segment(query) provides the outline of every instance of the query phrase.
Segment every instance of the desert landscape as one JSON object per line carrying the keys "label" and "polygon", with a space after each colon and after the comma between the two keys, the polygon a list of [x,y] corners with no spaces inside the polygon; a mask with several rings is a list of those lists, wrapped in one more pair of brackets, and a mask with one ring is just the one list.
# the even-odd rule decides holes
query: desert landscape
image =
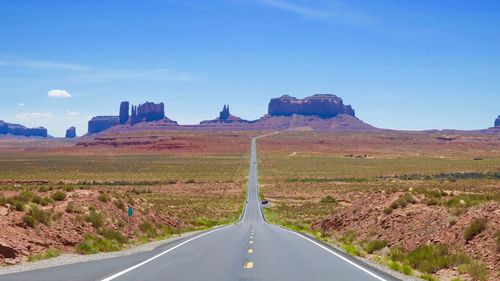
{"label": "desert landscape", "polygon": [[[204,229],[238,220],[244,203],[248,145],[247,134],[155,133],[150,132],[145,135],[111,135],[78,141],[52,139],[44,141],[29,139],[0,138],[0,229],[0,263],[6,265],[52,257],[64,253],[90,254],[99,252],[115,251],[154,240],[166,238],[184,232]],[[133,208],[133,216],[129,218],[126,211],[129,206]],[[225,142],[227,146],[219,146],[220,142]]]}
{"label": "desert landscape", "polygon": [[270,202],[270,207],[265,208],[266,217],[272,222],[309,234],[335,245],[354,255],[364,257],[409,275],[415,275],[427,280],[497,280],[500,276],[500,149],[500,139],[498,135],[449,135],[437,133],[396,132],[374,133],[319,133],[285,132],[262,139],[259,143],[261,174],[261,196]]}
{"label": "desert landscape", "polygon": [[449,130],[403,131],[380,129],[358,120],[352,108],[335,95],[316,95],[302,99],[285,96],[270,100],[268,115],[251,122],[232,115],[225,104],[218,118],[201,122],[197,125],[180,125],[165,116],[164,104],[148,102],[136,107],[122,101],[118,116],[100,116],[90,119],[86,136],[74,139],[71,127],[65,139],[44,136],[35,138],[8,133],[0,139],[0,228],[0,264],[10,265],[46,259],[70,252],[85,255],[129,249],[141,244],[237,222],[242,217],[248,183],[250,140],[257,136],[258,164],[260,168],[260,199],[269,202],[263,206],[264,217],[269,222],[318,239],[347,253],[404,275],[429,280],[497,280],[500,276],[500,132],[497,126],[486,129],[467,131]]}

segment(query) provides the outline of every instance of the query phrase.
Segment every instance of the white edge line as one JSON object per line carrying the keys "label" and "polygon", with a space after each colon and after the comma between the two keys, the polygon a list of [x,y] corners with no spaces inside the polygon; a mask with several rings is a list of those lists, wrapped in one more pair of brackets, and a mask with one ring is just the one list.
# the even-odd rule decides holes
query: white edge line
{"label": "white edge line", "polygon": [[344,257],[328,248],[313,240],[300,234],[290,230],[281,227],[275,226],[282,230],[288,231],[289,232],[313,243],[319,247],[334,255],[348,263],[365,272],[381,281],[388,281],[367,269]]}
{"label": "white edge line", "polygon": [[229,225],[223,227],[212,230],[187,240],[152,257],[140,263],[126,269],[113,275],[101,280],[102,281],[109,281],[114,279],[125,274],[146,264],[168,253],[181,246],[204,236],[227,228],[233,225]]}

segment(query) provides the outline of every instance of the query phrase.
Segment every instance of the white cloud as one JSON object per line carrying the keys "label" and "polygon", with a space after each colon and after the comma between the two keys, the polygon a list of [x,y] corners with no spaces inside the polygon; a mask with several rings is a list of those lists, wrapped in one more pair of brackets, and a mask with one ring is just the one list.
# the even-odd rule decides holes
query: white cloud
{"label": "white cloud", "polygon": [[[31,60],[2,60],[0,63],[0,67],[8,66],[35,69],[41,69],[49,71],[64,71],[64,76],[68,81],[85,83],[92,82],[102,82],[124,80],[144,80],[187,81],[193,81],[200,80],[202,77],[190,73],[173,71],[161,68],[157,69],[114,69],[104,68],[80,64],[49,61]],[[51,97],[71,97],[69,96],[54,96],[48,95]]]}
{"label": "white cloud", "polygon": [[58,70],[68,70],[75,71],[90,70],[93,68],[88,66],[80,64],[68,63],[55,62],[49,61],[23,60],[9,60],[7,61],[0,61],[0,66],[24,67],[31,68],[47,69]]}
{"label": "white cloud", "polygon": [[281,10],[308,18],[327,22],[331,22],[347,24],[362,25],[377,23],[378,20],[367,14],[361,11],[353,9],[340,0],[319,0],[315,1],[299,0],[253,0],[265,6]]}
{"label": "white cloud", "polygon": [[54,89],[49,91],[48,92],[48,97],[55,98],[70,98],[71,96],[71,94],[65,90],[58,89]]}
{"label": "white cloud", "polygon": [[52,69],[65,70],[88,70],[92,69],[92,68],[85,65],[69,63],[65,63],[46,61],[22,61],[17,63],[18,65],[23,66],[34,68]]}
{"label": "white cloud", "polygon": [[77,116],[81,114],[78,112],[73,111],[69,110],[67,110],[67,115],[70,116]]}
{"label": "white cloud", "polygon": [[18,106],[23,107],[26,105],[23,103],[18,103]]}
{"label": "white cloud", "polygon": [[15,118],[19,120],[32,120],[49,119],[53,119],[54,117],[54,115],[52,113],[48,112],[24,112],[26,113],[21,113],[16,115]]}

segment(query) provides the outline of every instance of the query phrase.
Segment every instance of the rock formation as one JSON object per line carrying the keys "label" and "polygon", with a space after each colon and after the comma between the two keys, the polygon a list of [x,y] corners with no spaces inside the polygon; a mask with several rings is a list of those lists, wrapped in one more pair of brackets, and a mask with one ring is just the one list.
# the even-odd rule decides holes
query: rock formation
{"label": "rock formation", "polygon": [[8,132],[8,127],[7,123],[3,122],[5,121],[0,121],[0,134],[7,134]]}
{"label": "rock formation", "polygon": [[494,125],[496,127],[500,127],[500,114],[496,119]]}
{"label": "rock formation", "polygon": [[213,124],[231,123],[231,124],[235,123],[236,124],[243,124],[250,123],[250,121],[245,120],[241,118],[230,114],[229,107],[229,105],[224,105],[222,111],[220,111],[219,116],[218,118],[211,120],[207,120],[200,122],[200,125]]}
{"label": "rock formation", "polygon": [[31,136],[46,137],[48,136],[47,131],[47,129],[43,127],[33,128],[28,128],[22,125],[9,123],[2,121],[0,121],[0,134],[9,134],[13,135],[31,137]]}
{"label": "rock formation", "polygon": [[66,132],[65,137],[68,138],[76,138],[76,128],[73,126],[66,130]]}
{"label": "rock formation", "polygon": [[350,105],[344,105],[342,99],[334,95],[328,94],[323,95],[316,95],[302,99],[298,99],[289,95],[285,95],[279,98],[272,98],[269,104],[268,113],[272,116],[291,116],[295,114],[310,116],[312,115],[324,118],[329,118],[334,117],[340,114],[345,114],[353,116],[356,115]]}
{"label": "rock formation", "polygon": [[91,119],[88,123],[88,133],[91,134],[98,133],[110,128],[119,124],[119,117],[117,116],[96,116]]}
{"label": "rock formation", "polygon": [[125,102],[121,102],[120,106],[119,119],[119,124],[125,124],[129,119],[129,102],[127,101],[123,101]]}
{"label": "rock formation", "polygon": [[132,106],[131,118],[131,123],[132,125],[143,121],[148,122],[160,120],[165,119],[164,104],[162,103],[157,104],[152,102],[147,102],[136,106]]}
{"label": "rock formation", "polygon": [[219,115],[219,120],[227,120],[230,116],[229,105],[224,105],[222,110]]}

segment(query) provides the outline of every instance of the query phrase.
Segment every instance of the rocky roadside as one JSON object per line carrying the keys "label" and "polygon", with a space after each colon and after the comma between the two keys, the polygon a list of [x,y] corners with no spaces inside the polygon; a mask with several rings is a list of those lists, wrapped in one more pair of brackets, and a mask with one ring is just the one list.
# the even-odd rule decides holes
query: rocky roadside
{"label": "rocky roadside", "polygon": [[99,253],[90,255],[64,254],[54,258],[32,262],[22,262],[24,263],[8,266],[4,266],[0,267],[0,275],[36,270],[77,263],[101,260],[130,255],[137,253],[151,251],[158,247],[163,246],[181,239],[191,237],[204,231],[198,231],[188,232],[162,240],[152,242],[120,251],[113,252]]}

